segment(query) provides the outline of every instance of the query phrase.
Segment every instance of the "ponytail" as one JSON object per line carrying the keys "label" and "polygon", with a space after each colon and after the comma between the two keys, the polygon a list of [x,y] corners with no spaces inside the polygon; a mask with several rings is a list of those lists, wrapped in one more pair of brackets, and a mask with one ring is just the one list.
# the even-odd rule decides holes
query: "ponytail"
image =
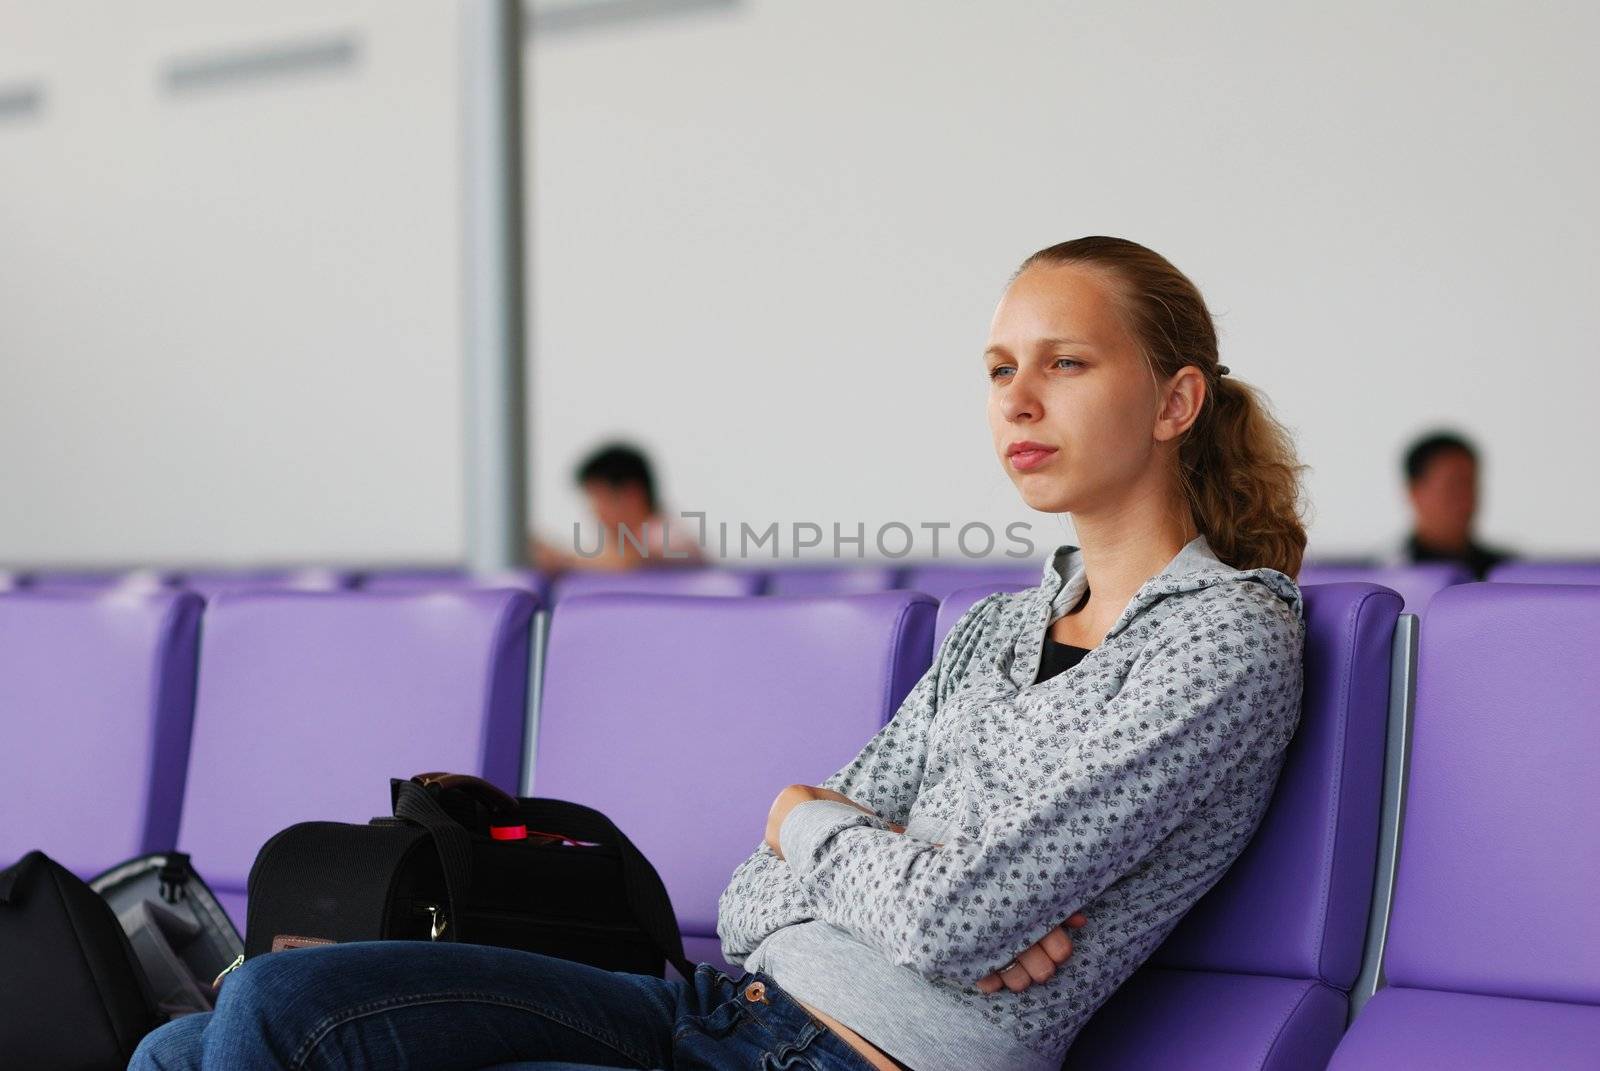
{"label": "ponytail", "polygon": [[1304,554],[1306,535],[1301,513],[1300,465],[1289,432],[1275,419],[1260,391],[1232,377],[1219,362],[1215,326],[1198,288],[1164,257],[1129,240],[1088,236],[1050,247],[1028,257],[1017,274],[1035,265],[1079,264],[1102,270],[1114,281],[1125,315],[1154,371],[1166,379],[1190,365],[1204,374],[1207,390],[1202,410],[1179,446],[1179,483],[1197,526],[1219,558],[1236,569],[1271,568],[1296,577]]}

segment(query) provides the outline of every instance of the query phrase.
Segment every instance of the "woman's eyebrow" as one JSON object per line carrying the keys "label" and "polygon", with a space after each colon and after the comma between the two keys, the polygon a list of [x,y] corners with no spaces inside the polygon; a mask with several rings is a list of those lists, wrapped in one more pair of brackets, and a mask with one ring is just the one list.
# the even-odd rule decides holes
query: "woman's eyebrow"
{"label": "woman's eyebrow", "polygon": [[[1032,348],[1039,349],[1053,348],[1063,346],[1074,346],[1094,349],[1093,345],[1086,340],[1063,336],[1038,339]],[[998,344],[993,344],[984,349],[984,358],[997,357],[1010,359],[1011,355],[1009,350],[1005,346]]]}

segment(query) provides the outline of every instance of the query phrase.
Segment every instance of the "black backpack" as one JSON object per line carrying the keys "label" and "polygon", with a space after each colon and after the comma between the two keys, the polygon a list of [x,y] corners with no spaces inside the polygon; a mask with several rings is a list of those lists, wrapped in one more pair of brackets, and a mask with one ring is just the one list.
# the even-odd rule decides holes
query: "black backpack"
{"label": "black backpack", "polygon": [[242,945],[234,927],[182,853],[151,854],[123,863],[88,883],[36,850],[0,874],[0,1069],[121,1071],[144,1034],[170,1018],[213,1008],[216,991],[212,982],[231,962],[242,961]]}
{"label": "black backpack", "polygon": [[693,976],[667,892],[655,870],[621,830],[599,811],[567,801],[512,797],[480,778],[454,774],[425,774],[391,782],[393,814],[364,824],[309,822],[287,827],[263,846],[250,873],[245,957],[323,944],[386,939],[460,941],[536,952],[612,970],[661,976],[670,961],[686,979]]}
{"label": "black backpack", "polygon": [[0,874],[0,1067],[94,1071],[124,1068],[141,1038],[159,1022],[147,999],[129,944],[112,909],[75,875],[36,850]]}

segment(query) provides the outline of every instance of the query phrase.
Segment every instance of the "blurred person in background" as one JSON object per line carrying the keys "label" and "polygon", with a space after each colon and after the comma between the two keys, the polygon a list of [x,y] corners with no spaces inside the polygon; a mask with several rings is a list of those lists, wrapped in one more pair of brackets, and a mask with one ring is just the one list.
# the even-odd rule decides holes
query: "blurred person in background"
{"label": "blurred person in background", "polygon": [[1401,548],[1401,559],[1407,563],[1452,562],[1464,565],[1480,581],[1493,567],[1513,556],[1509,552],[1477,543],[1473,531],[1479,499],[1479,464],[1477,450],[1468,439],[1454,432],[1440,431],[1427,434],[1414,442],[1406,452],[1403,466],[1413,518],[1412,529]]}
{"label": "blurred person in background", "polygon": [[595,449],[578,464],[574,476],[583,493],[600,532],[593,538],[581,531],[575,532],[576,550],[568,550],[536,537],[530,539],[529,556],[534,567],[549,572],[576,570],[620,571],[644,567],[703,564],[703,556],[695,539],[663,514],[658,499],[652,466],[643,451],[626,443],[612,442]]}

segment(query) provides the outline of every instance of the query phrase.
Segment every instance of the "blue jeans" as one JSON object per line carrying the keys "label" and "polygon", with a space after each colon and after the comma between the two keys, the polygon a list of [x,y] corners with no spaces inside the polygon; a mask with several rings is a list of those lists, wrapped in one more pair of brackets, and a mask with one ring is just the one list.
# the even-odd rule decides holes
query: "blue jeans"
{"label": "blue jeans", "polygon": [[690,982],[611,972],[559,959],[487,946],[374,941],[260,955],[227,977],[215,1012],[178,1019],[147,1036],[133,1057],[129,1071],[190,1071],[194,1069],[412,1069],[476,1071],[506,1065],[547,1070],[583,1068],[692,1069],[792,1069],[796,1071],[871,1071],[867,1060],[759,973],[734,980],[703,964]]}

